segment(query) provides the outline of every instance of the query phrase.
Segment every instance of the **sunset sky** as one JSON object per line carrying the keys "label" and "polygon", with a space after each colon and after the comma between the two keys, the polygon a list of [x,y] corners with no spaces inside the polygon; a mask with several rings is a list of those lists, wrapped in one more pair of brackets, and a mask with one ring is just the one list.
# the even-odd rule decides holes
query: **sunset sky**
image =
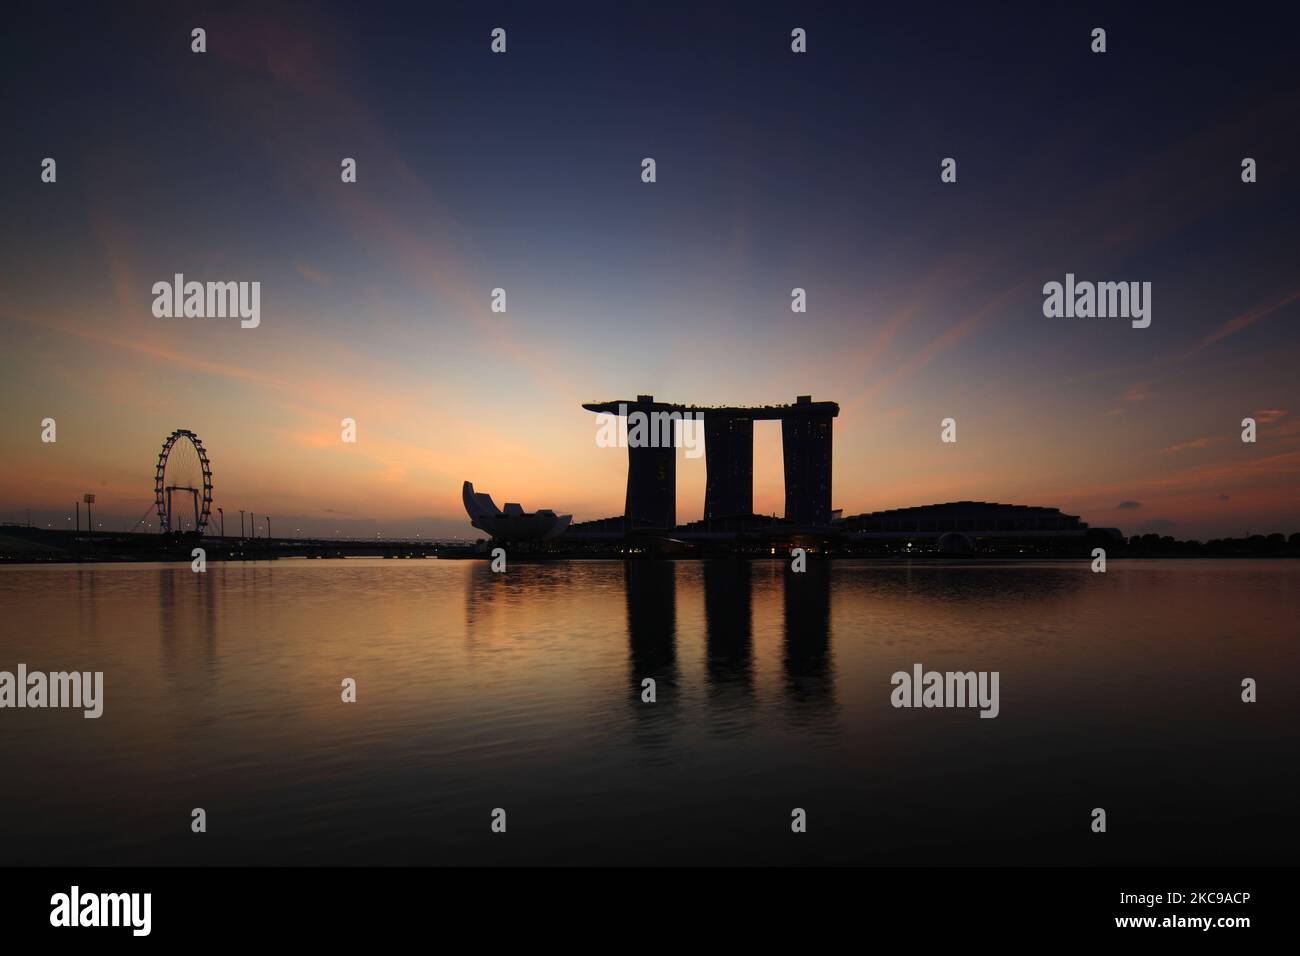
{"label": "sunset sky", "polygon": [[[157,449],[175,427],[196,430],[211,455],[217,506],[274,514],[275,532],[473,535],[459,500],[463,479],[496,498],[594,519],[622,513],[627,452],[596,447],[596,418],[580,404],[647,394],[685,404],[777,404],[804,394],[837,402],[833,505],[847,514],[963,498],[1060,507],[1094,525],[1191,537],[1300,531],[1300,84],[1292,31],[1263,16],[1024,10],[831,12],[804,5],[701,13],[685,5],[319,6],[219,4],[203,7],[97,5],[16,16],[3,40],[5,142],[0,158],[0,520],[61,520],[84,491],[98,494],[97,515],[119,527],[150,508]],[[1152,282],[1152,326],[1134,330],[1126,319],[1044,318],[1042,286],[1070,272],[1080,279]],[[154,318],[152,284],[173,277],[261,282],[261,326],[242,330],[237,319]],[[755,509],[783,510],[779,423],[755,426]],[[677,520],[701,516],[705,461],[681,460]],[[808,30],[808,54],[790,53],[790,29]],[[1089,52],[1092,27],[1108,29],[1108,53]],[[340,182],[341,158],[357,158],[358,183]],[[1259,420],[1258,443],[1239,440],[1244,416]],[[957,444],[939,442],[942,418],[957,419]],[[790,312],[794,286],[807,289],[808,314]],[[940,183],[942,158],[957,159],[958,182]],[[1241,182],[1242,157],[1257,159],[1259,182]],[[189,51],[194,26],[207,29],[207,54]],[[489,52],[495,26],[507,29],[508,53]],[[57,419],[57,444],[40,442],[44,417]],[[341,442],[342,418],[357,420],[358,443]],[[507,290],[508,312],[490,311],[492,288]],[[642,157],[656,159],[658,182],[641,182]],[[57,159],[57,183],[39,180],[45,156]]]}

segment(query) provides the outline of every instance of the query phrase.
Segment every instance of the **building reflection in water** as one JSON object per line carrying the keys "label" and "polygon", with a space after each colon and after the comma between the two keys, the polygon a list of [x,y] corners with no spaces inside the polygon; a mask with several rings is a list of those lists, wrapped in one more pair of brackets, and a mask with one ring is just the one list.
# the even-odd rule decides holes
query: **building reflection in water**
{"label": "building reflection in water", "polygon": [[830,633],[831,567],[829,561],[809,561],[805,571],[796,573],[786,564],[784,570],[784,691],[789,715],[795,722],[811,729],[829,729],[834,725],[836,714],[834,695],[834,672]]}
{"label": "building reflection in water", "polygon": [[[217,592],[228,586],[227,575],[231,573],[225,564],[211,565],[202,573],[192,571],[189,564],[178,563],[158,570],[155,577],[157,595],[161,665],[171,683],[197,699],[207,697],[214,693],[213,682],[220,664],[217,648]],[[239,568],[236,573],[247,575],[247,568]],[[210,576],[218,578],[214,584]]]}
{"label": "building reflection in water", "polygon": [[[653,732],[641,742],[657,746],[670,743],[671,731],[680,718],[679,679],[676,642],[676,564],[671,561],[648,560],[630,560],[623,563],[627,614],[629,695],[639,727]],[[656,703],[643,702],[644,682],[647,678],[655,680]]]}
{"label": "building reflection in water", "polygon": [[705,676],[713,730],[721,732],[741,732],[749,726],[754,700],[753,625],[753,583],[752,564],[747,560],[705,560],[703,567],[704,604],[706,635]]}

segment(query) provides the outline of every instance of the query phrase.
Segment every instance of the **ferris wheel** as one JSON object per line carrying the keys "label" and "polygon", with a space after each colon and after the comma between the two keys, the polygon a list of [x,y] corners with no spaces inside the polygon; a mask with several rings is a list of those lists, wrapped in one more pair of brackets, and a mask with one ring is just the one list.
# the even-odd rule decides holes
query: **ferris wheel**
{"label": "ferris wheel", "polygon": [[206,451],[199,437],[190,429],[176,429],[165,440],[157,460],[155,483],[155,505],[162,532],[185,531],[203,533],[210,517],[213,484]]}

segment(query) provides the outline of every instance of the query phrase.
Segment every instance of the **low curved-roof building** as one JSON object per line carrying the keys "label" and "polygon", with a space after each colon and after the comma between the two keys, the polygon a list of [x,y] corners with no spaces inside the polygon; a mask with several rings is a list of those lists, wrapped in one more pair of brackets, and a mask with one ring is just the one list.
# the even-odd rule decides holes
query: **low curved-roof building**
{"label": "low curved-roof building", "polygon": [[462,492],[463,502],[472,526],[487,533],[495,540],[543,540],[552,538],[564,532],[572,521],[572,515],[558,515],[551,509],[540,509],[535,512],[525,512],[520,504],[507,502],[503,508],[498,508],[489,494],[475,492],[472,482],[464,481]]}
{"label": "low curved-roof building", "polygon": [[1055,508],[971,501],[945,503],[872,512],[843,518],[838,524],[845,532],[866,537],[890,537],[941,538],[950,533],[958,533],[973,537],[1082,536],[1091,531],[1108,531],[1112,529],[1092,529],[1077,516],[1066,514]]}

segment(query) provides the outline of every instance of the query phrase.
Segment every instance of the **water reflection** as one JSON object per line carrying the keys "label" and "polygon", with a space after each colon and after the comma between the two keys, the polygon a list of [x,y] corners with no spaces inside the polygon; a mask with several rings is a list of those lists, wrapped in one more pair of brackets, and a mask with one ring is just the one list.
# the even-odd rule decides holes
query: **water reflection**
{"label": "water reflection", "polygon": [[[629,683],[638,714],[652,715],[670,712],[676,704],[679,679],[676,643],[676,566],[673,562],[644,560],[624,562],[624,580],[626,596]],[[656,683],[657,704],[641,706],[642,682],[649,677]]]}
{"label": "water reflection", "polygon": [[76,578],[77,590],[76,603],[79,616],[79,626],[82,632],[92,636],[97,634],[99,621],[98,608],[96,570],[78,568]]}
{"label": "water reflection", "polygon": [[[223,564],[211,567],[204,573],[193,572],[185,565],[166,567],[153,572],[156,582],[160,659],[165,674],[180,692],[197,697],[211,696],[214,692],[213,680],[218,666],[217,643],[217,592],[223,588],[227,567]],[[210,581],[209,573],[218,579]]]}
{"label": "water reflection", "polygon": [[705,562],[701,568],[706,637],[704,679],[706,683],[707,711],[704,724],[713,735],[739,739],[751,732],[757,719],[753,628],[754,568],[749,561],[717,560]]}
{"label": "water reflection", "polygon": [[704,562],[703,569],[704,601],[707,639],[706,670],[710,702],[728,708],[739,703],[752,703],[754,685],[752,642],[752,600],[753,578],[750,562],[741,560],[716,560]]}
{"label": "water reflection", "polygon": [[923,600],[928,604],[973,604],[985,609],[992,605],[1013,605],[1059,598],[1067,596],[1092,580],[1088,561],[1081,561],[1077,567],[1018,564],[944,565],[926,563],[884,564],[872,566],[869,573],[859,574],[845,573],[837,583],[837,589],[861,589],[876,597],[897,601],[901,599]]}
{"label": "water reflection", "polygon": [[[1282,863],[1295,856],[1296,727],[1300,727],[1300,645],[1292,639],[1300,601],[1300,566],[1290,562],[1118,562],[1095,576],[1084,562],[1046,565],[814,563],[797,575],[782,561],[512,563],[503,575],[481,562],[362,560],[215,565],[197,575],[187,565],[0,569],[0,662],[105,671],[105,719],[25,709],[1,715],[0,761],[22,771],[24,785],[0,789],[0,836],[11,861],[77,865],[191,862],[196,849],[174,808],[225,804],[226,837],[203,845],[204,861],[228,863],[483,863],[483,807],[517,806],[526,839],[489,844],[504,862],[856,862],[884,863],[1247,862]],[[996,721],[963,710],[903,711],[889,706],[890,674],[919,661],[929,668],[999,670],[1002,708]],[[1087,840],[1087,807],[1120,801],[1134,837],[1104,844]],[[808,842],[789,841],[782,816],[794,805],[817,808]],[[1267,679],[1266,703],[1242,705],[1238,685],[1246,674]],[[341,676],[358,678],[361,704],[339,702]],[[643,679],[656,680],[656,703],[641,703]]]}
{"label": "water reflection", "polygon": [[834,672],[830,625],[831,581],[831,565],[825,562],[810,562],[805,571],[797,573],[785,567],[784,576],[784,689],[791,719],[812,729],[828,729],[833,723],[835,715]]}

